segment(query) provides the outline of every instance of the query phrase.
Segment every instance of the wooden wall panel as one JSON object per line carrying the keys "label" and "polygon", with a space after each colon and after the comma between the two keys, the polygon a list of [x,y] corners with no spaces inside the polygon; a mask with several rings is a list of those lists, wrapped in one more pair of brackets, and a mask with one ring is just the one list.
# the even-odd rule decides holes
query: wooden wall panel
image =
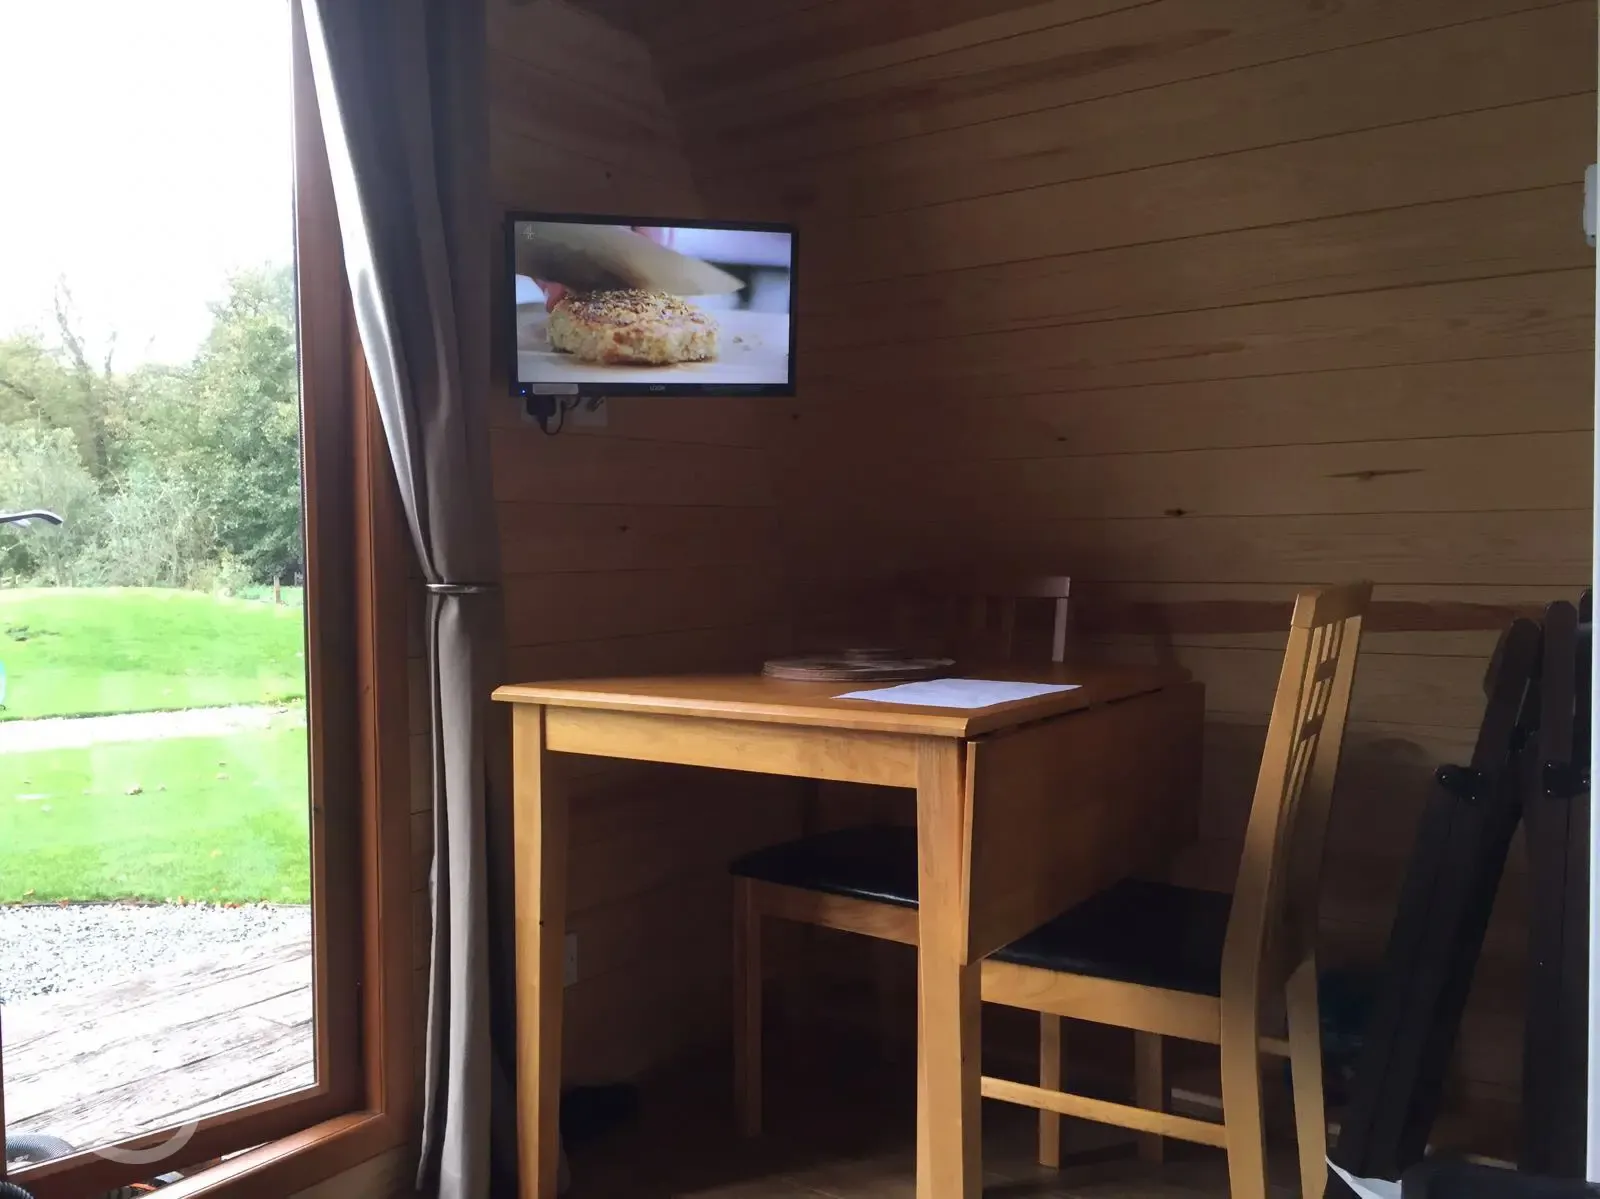
{"label": "wooden wall panel", "polygon": [[[572,427],[551,438],[524,419],[498,372],[487,397],[505,584],[510,677],[525,678],[703,669],[758,662],[781,634],[781,527],[770,456],[784,416],[768,400],[610,400],[604,428]],[[780,782],[572,759],[559,774],[572,802],[571,924],[578,937],[579,982],[569,992],[565,1066],[569,1080],[598,1082],[629,1078],[724,1031],[730,935],[726,860],[742,849],[784,836],[797,819],[798,791]],[[501,208],[695,216],[701,205],[647,49],[632,35],[561,0],[490,0],[491,171]],[[499,224],[486,244],[499,266]]]}
{"label": "wooden wall panel", "polygon": [[1585,286],[1593,271],[1576,270],[1291,300],[1282,302],[925,339],[908,343],[839,348],[813,364],[809,378],[821,385],[852,389],[910,386],[979,389],[979,394],[1123,387],[1218,378],[1222,379],[1583,351],[1585,336],[1592,340],[1594,290]]}
{"label": "wooden wall panel", "polygon": [[296,1193],[288,1199],[400,1199],[415,1195],[415,1167],[414,1152],[409,1147],[392,1150],[310,1188]]}
{"label": "wooden wall panel", "polygon": [[937,526],[907,526],[903,553],[952,565],[976,554],[979,536],[986,551],[1021,561],[1036,559],[1070,567],[1091,587],[1097,582],[1174,582],[1303,583],[1366,576],[1381,584],[1420,584],[1440,599],[1456,595],[1461,586],[1511,582],[1543,585],[1545,595],[1570,595],[1588,577],[1590,512],[1586,507],[1562,512],[1508,513],[1485,512],[1237,517],[1182,517],[1120,520],[1068,519],[1035,522],[1024,528],[985,532],[976,522]]}
{"label": "wooden wall panel", "polygon": [[794,428],[797,437],[820,444],[837,433],[833,422],[845,419],[875,439],[894,439],[905,454],[945,454],[956,444],[984,461],[1215,449],[1238,446],[1311,445],[1352,440],[1393,441],[1430,437],[1581,431],[1591,419],[1593,401],[1586,391],[1595,370],[1591,353],[1584,350],[1560,353],[1180,383],[979,396],[977,384],[950,393],[929,388],[912,404],[864,407],[856,395],[822,395],[808,402],[822,418]]}
{"label": "wooden wall panel", "polygon": [[820,125],[835,149],[1007,116],[1044,107],[1142,89],[1550,5],[1560,0],[1417,0],[1404,6],[1364,0],[1336,5],[1297,4],[1263,5],[1247,0],[1103,0],[1049,0],[1031,5],[1000,5],[990,18],[956,22],[945,5],[929,5],[944,17],[943,28],[875,44],[844,34],[828,52],[790,68],[753,72],[730,89],[696,71],[678,44],[703,31],[684,21],[651,31],[675,91],[691,145],[712,138],[759,161],[793,152],[785,132],[807,135]]}
{"label": "wooden wall panel", "polygon": [[[1545,186],[1574,185],[1570,161],[1587,151],[1595,113],[1591,102],[1579,96],[1543,100],[1264,147],[1211,158],[1155,163],[1121,172],[936,203],[909,220],[900,212],[875,212],[819,219],[805,253],[806,280],[832,284],[997,264],[1022,258],[1172,240],[1257,226],[1340,217],[1353,213]],[[775,197],[736,198],[776,215],[804,215],[816,202],[826,178],[812,177]],[[1517,145],[1519,155],[1505,161],[1485,149]]]}
{"label": "wooden wall panel", "polygon": [[[1595,262],[1578,229],[1582,174],[1595,145],[1595,8],[1582,0],[1356,0],[1336,5],[1268,0],[941,0],[915,5],[837,0],[753,7],[717,0],[670,8],[610,0],[651,43],[701,196],[713,213],[800,222],[800,397],[767,425],[768,487],[793,573],[845,589],[909,566],[985,562],[1074,575],[1088,592],[1159,604],[1279,602],[1293,586],[1365,575],[1414,615],[1404,629],[1373,636],[1360,667],[1348,757],[1338,793],[1325,923],[1332,955],[1369,959],[1382,941],[1405,849],[1434,764],[1463,757],[1482,703],[1478,684],[1493,635],[1463,604],[1509,612],[1574,593],[1590,575]],[[1185,876],[1225,882],[1232,872],[1276,665],[1277,637],[1191,629],[1179,637],[1098,639],[1097,652],[1175,656],[1206,680],[1211,701],[1204,837],[1180,866]],[[1460,1060],[1457,1097],[1504,1099],[1514,1086],[1519,903],[1502,902]]]}
{"label": "wooden wall panel", "polygon": [[[1135,170],[1152,164],[1224,156],[1242,151],[1582,92],[1593,69],[1593,47],[1584,39],[1594,23],[1592,7],[1580,0],[1565,5],[1415,34],[1071,104],[1052,102],[1014,115],[885,139],[842,153],[827,143],[827,132],[774,168],[761,167],[743,157],[722,167],[737,186],[765,186],[784,193],[820,178],[812,211],[854,214],[897,211]],[[1503,50],[1507,40],[1548,48],[1538,56],[1508,61]],[[1387,80],[1382,88],[1348,87],[1350,78]]]}
{"label": "wooden wall panel", "polygon": [[[1175,255],[1170,244],[1139,244],[1013,261],[963,270],[954,289],[911,292],[897,279],[834,287],[804,312],[808,344],[824,346],[891,344],[928,336],[1034,327],[1160,312],[1173,312],[1483,278],[1505,273],[1585,267],[1585,245],[1570,238],[1570,186],[1558,186],[1202,235]],[[1483,228],[1483,239],[1461,246],[1458,231],[1463,223]]]}
{"label": "wooden wall panel", "polygon": [[[614,437],[548,437],[533,426],[515,430],[498,430],[492,445],[495,495],[498,501],[534,501],[562,507],[575,503],[636,503],[642,505],[706,505],[728,507],[772,506],[769,470],[763,454],[738,446],[669,443]],[[508,394],[495,397],[514,403]]]}
{"label": "wooden wall panel", "polygon": [[[1036,520],[1102,518],[1282,516],[1483,511],[1506,512],[1580,508],[1588,501],[1588,446],[1570,433],[1528,433],[1487,436],[1275,445],[1138,454],[1083,456],[1057,453],[991,462],[964,460],[946,464],[904,507],[914,517],[913,498],[935,515],[975,510],[984,518],[1026,509]],[[906,477],[916,475],[916,462],[873,480],[886,504],[905,492]],[[1516,460],[1544,463],[1546,472],[1511,473],[1501,468]]]}

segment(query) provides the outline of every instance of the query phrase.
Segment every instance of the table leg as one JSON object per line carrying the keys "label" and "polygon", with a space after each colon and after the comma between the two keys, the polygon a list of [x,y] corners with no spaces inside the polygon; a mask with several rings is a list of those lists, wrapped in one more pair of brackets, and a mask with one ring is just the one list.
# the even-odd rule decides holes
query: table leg
{"label": "table leg", "polygon": [[545,785],[544,707],[537,705],[516,705],[513,716],[516,970],[518,998],[518,1114],[521,1199],[556,1199],[560,1153],[558,1120],[560,1091],[566,897],[567,801],[563,789]]}
{"label": "table leg", "polygon": [[963,748],[960,742],[929,738],[919,744],[917,764],[919,871],[919,1025],[916,1199],[978,1199],[981,1192],[980,1067],[979,1055],[980,965],[966,965],[967,913],[964,879],[966,786]]}

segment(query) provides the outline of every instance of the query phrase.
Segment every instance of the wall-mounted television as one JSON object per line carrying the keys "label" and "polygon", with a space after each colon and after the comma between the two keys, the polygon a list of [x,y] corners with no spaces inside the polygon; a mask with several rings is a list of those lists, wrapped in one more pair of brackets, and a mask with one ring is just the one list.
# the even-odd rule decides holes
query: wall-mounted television
{"label": "wall-mounted television", "polygon": [[506,249],[513,285],[511,387],[517,396],[695,395],[699,394],[794,395],[795,228],[784,225],[520,212],[506,217]]}

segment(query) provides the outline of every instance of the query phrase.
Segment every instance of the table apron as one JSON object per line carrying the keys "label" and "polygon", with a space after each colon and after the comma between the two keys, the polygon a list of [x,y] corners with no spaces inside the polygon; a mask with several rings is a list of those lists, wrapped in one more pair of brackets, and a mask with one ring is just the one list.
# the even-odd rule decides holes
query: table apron
{"label": "table apron", "polygon": [[547,706],[545,710],[546,747],[549,751],[899,787],[916,786],[916,735],[868,732],[714,718]]}

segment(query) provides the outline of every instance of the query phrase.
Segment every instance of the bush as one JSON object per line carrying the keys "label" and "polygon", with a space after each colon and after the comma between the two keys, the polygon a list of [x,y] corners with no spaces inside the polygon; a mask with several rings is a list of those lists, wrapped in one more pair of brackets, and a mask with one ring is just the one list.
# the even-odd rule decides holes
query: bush
{"label": "bush", "polygon": [[103,507],[98,486],[84,467],[73,431],[64,428],[48,429],[25,423],[0,426],[0,508],[11,512],[43,508],[63,517],[65,524],[58,527],[35,521],[27,527],[0,526],[0,577],[10,582],[25,580],[44,585],[73,585],[76,563],[93,541]]}
{"label": "bush", "polygon": [[194,482],[140,466],[126,476],[114,490],[103,491],[85,471],[71,430],[0,424],[0,507],[13,511],[44,508],[64,518],[62,527],[33,521],[28,527],[0,526],[0,580],[6,585],[85,587],[111,586],[184,588],[233,594],[252,581],[247,567],[220,545],[216,523]]}
{"label": "bush", "polygon": [[127,476],[120,487],[106,498],[95,538],[73,565],[73,586],[169,587],[211,590],[224,568],[225,555],[218,545],[215,523],[208,515],[195,484],[141,467]]}

